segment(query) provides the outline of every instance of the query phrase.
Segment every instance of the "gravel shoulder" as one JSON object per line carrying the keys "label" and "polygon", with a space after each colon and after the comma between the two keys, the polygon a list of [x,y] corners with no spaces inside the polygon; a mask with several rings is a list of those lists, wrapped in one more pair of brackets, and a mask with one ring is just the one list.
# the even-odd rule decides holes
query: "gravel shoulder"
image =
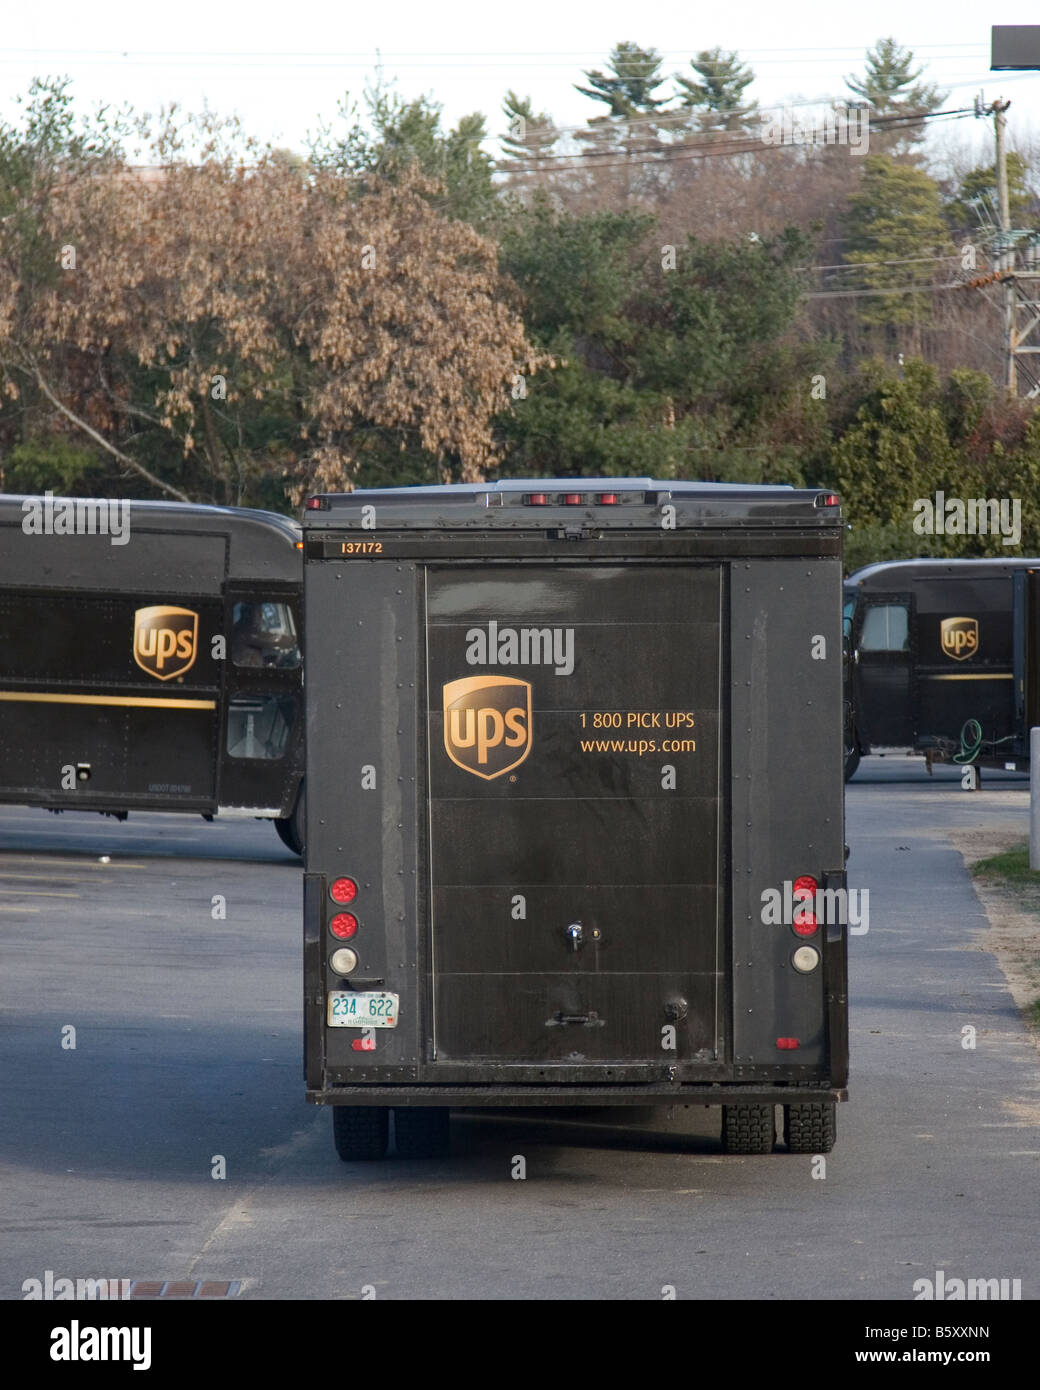
{"label": "gravel shoulder", "polygon": [[[1034,1044],[1040,1049],[1040,1030],[1032,1020],[1032,1005],[1040,996],[1040,885],[1013,887],[988,879],[973,878],[974,890],[988,918],[989,930],[979,934],[979,949],[993,951],[1016,1004],[1021,1011]],[[958,829],[948,831],[951,843],[960,853],[969,872],[978,861],[1009,850],[1022,843],[1021,831],[1005,829]]]}

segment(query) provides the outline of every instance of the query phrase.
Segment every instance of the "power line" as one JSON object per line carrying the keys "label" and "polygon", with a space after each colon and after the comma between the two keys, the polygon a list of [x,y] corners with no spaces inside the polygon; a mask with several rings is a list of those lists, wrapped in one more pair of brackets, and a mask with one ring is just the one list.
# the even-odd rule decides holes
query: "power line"
{"label": "power line", "polygon": [[[689,159],[720,157],[759,152],[763,149],[792,149],[815,148],[817,142],[767,142],[762,135],[741,134],[719,139],[716,132],[702,132],[701,137],[713,145],[710,149],[690,148],[689,140],[673,146],[662,146],[648,158],[634,155],[617,159],[611,159],[586,150],[545,156],[544,161],[533,164],[494,162],[492,166],[496,172],[529,173],[554,173],[582,167],[597,170],[618,167],[633,169],[648,164],[661,166]],[[869,125],[887,130],[909,129],[929,121],[952,117],[958,119],[974,115],[974,107],[955,110],[877,118]],[[585,166],[560,164],[560,160],[583,160]],[[837,143],[820,141],[820,145]]]}
{"label": "power line", "polygon": [[862,297],[884,295],[898,295],[916,293],[938,292],[965,288],[961,282],[951,282],[944,284],[916,285],[897,286],[883,289],[859,289],[807,292],[803,297],[811,299]]}
{"label": "power line", "polygon": [[883,260],[875,260],[868,262],[849,262],[830,265],[817,265],[798,267],[803,270],[822,271],[837,270],[844,271],[848,270],[859,271],[866,270],[876,266],[959,260],[959,255],[955,253],[948,255],[939,255]]}

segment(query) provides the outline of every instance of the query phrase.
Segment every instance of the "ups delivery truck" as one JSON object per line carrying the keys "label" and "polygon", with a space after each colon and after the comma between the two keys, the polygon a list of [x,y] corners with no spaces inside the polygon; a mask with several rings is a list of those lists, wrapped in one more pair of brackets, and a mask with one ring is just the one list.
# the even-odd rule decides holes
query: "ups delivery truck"
{"label": "ups delivery truck", "polygon": [[863,756],[908,752],[924,755],[930,772],[934,761],[1026,771],[1029,765],[1029,730],[1040,716],[1040,641],[1040,560],[1033,558],[991,558],[964,560],[921,559],[880,563],[853,573],[845,583],[845,633],[851,652],[848,689],[851,733],[846,745],[846,775],[851,778]]}
{"label": "ups delivery truck", "polygon": [[51,497],[0,496],[0,802],[65,810],[90,810],[123,819],[132,811],[161,811],[272,819],[285,845],[302,853],[302,656],[298,625],[302,581],[301,528],[290,518],[260,511],[160,502]]}
{"label": "ups delivery truck", "polygon": [[308,1100],[333,1107],[335,1147],[346,1161],[384,1155],[392,1109],[397,1152],[416,1157],[444,1151],[451,1106],[722,1106],[724,1147],[732,1153],[772,1152],[777,1104],[790,1152],[828,1151],[835,1140],[835,1103],[846,1098],[847,1042],[840,507],[836,496],[815,490],[615,479],[565,479],[471,484],[312,496],[305,507],[307,845],[304,876],[305,1064]]}

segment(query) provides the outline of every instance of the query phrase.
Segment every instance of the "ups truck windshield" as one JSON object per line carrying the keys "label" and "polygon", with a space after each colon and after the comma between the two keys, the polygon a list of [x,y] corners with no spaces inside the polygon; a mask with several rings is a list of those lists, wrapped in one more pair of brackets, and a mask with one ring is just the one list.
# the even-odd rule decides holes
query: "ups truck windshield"
{"label": "ups truck windshield", "polygon": [[834,1140],[834,1102],[845,1097],[845,939],[839,912],[818,920],[804,904],[818,889],[843,890],[841,536],[838,500],[818,492],[612,479],[517,482],[314,497],[305,512],[305,601],[308,636],[308,839],[305,881],[306,1061],[309,1099],[332,1106],[336,1144],[343,1158],[382,1155],[392,1107],[397,1151],[415,1155],[443,1149],[452,1105],[720,1104],[729,1151],[772,1150],[774,1105],[785,1105],[788,1146],[825,1150]]}
{"label": "ups truck windshield", "polygon": [[[180,504],[1,496],[0,501],[0,800],[61,810],[92,810],[124,818],[130,811],[157,810],[272,818],[287,846],[302,852],[300,793],[303,771],[300,529],[291,519],[262,512]],[[107,523],[118,506],[118,531]]]}

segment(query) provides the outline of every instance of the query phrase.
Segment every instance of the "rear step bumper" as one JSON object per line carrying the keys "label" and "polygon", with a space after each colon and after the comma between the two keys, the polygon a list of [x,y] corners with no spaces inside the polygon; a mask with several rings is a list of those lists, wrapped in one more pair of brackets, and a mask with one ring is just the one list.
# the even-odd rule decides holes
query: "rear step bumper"
{"label": "rear step bumper", "polygon": [[452,1106],[462,1108],[489,1106],[591,1105],[604,1107],[626,1105],[683,1105],[792,1104],[814,1102],[845,1102],[848,1098],[847,1089],[822,1086],[711,1085],[655,1083],[643,1085],[511,1085],[465,1086],[459,1085],[339,1086],[327,1091],[307,1090],[307,1101],[321,1105]]}

